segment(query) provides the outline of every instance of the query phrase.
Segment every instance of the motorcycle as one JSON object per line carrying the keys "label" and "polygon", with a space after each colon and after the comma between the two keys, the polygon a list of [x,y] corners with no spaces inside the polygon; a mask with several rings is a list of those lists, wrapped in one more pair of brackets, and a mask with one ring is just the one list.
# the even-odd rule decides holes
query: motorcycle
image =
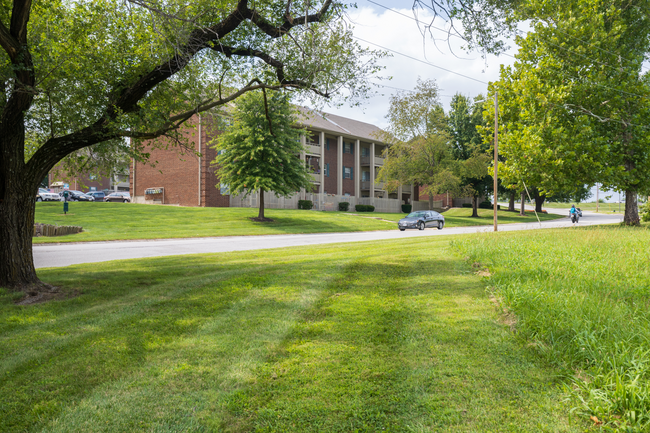
{"label": "motorcycle", "polygon": [[572,223],[578,223],[580,217],[582,217],[582,211],[579,209],[581,208],[576,208],[576,212],[572,213],[569,214]]}

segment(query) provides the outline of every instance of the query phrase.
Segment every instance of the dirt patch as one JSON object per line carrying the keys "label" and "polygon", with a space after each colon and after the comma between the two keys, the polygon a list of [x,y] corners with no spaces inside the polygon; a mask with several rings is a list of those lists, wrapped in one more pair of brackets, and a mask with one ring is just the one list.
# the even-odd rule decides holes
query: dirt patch
{"label": "dirt patch", "polygon": [[22,297],[15,302],[16,305],[30,305],[39,304],[54,300],[60,300],[73,298],[80,295],[80,291],[76,290],[70,291],[61,291],[58,287],[48,286],[37,289],[27,290]]}
{"label": "dirt patch", "polygon": [[509,327],[512,332],[516,332],[516,325],[518,321],[516,315],[503,306],[501,302],[497,297],[490,293],[490,300],[495,306],[499,311],[501,313],[499,322]]}
{"label": "dirt patch", "polygon": [[264,217],[265,218],[253,217],[248,219],[252,220],[250,221],[259,222],[274,222],[274,220],[273,219]]}

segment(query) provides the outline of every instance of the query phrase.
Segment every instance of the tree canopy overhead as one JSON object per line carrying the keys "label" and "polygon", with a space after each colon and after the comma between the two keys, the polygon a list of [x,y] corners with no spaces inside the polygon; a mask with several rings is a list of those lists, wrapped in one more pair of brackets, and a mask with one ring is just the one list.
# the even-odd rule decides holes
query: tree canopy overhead
{"label": "tree canopy overhead", "polygon": [[[176,129],[194,114],[228,103],[249,91],[257,89],[287,89],[316,97],[341,97],[353,101],[363,98],[369,88],[367,78],[380,70],[375,61],[382,54],[363,49],[351,39],[351,30],[343,20],[345,6],[334,0],[285,1],[263,0],[94,0],[33,2],[29,0],[4,0],[0,9],[0,80],[0,240],[0,287],[40,286],[33,267],[31,252],[31,236],[34,213],[33,192],[53,166],[66,156],[95,145],[117,147],[137,158],[146,158],[141,141],[165,135],[179,141],[183,139]],[[126,145],[125,137],[131,138],[131,146]]]}
{"label": "tree canopy overhead", "polygon": [[635,224],[639,221],[636,199],[638,193],[650,192],[650,130],[647,126],[650,114],[648,73],[643,64],[650,50],[650,5],[644,0],[606,2],[601,0],[558,2],[545,2],[529,0],[521,12],[522,16],[532,18],[533,31],[517,40],[521,48],[514,67],[502,69],[500,81],[492,85],[491,92],[499,91],[500,109],[500,148],[506,159],[502,173],[509,182],[516,183],[522,179],[546,192],[574,192],[583,186],[599,182],[606,187],[626,192],[625,223]]}

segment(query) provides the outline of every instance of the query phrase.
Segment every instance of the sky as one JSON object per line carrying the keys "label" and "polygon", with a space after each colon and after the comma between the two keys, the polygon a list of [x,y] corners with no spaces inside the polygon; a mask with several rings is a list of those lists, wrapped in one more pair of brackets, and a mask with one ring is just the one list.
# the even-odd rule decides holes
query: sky
{"label": "sky", "polygon": [[[385,117],[388,111],[390,96],[398,91],[392,88],[411,90],[415,87],[418,78],[435,80],[440,88],[440,101],[447,111],[452,96],[458,92],[471,97],[487,93],[487,82],[498,80],[500,64],[511,65],[515,60],[511,57],[490,55],[483,59],[480,52],[468,52],[462,49],[465,42],[458,38],[451,38],[448,45],[446,32],[434,30],[434,36],[440,40],[435,45],[430,36],[423,37],[414,16],[411,0],[374,0],[372,1],[392,9],[388,10],[367,0],[357,0],[358,8],[349,10],[349,19],[354,27],[353,33],[361,46],[379,50],[378,45],[410,56],[410,58],[394,53],[390,57],[379,60],[386,69],[379,75],[393,78],[389,80],[372,79],[373,82],[392,87],[377,88],[376,95],[368,99],[359,107],[324,107],[323,111],[370,123],[383,128],[387,126]],[[432,17],[420,11],[417,19],[427,22]],[[427,62],[465,76],[460,76],[421,62]],[[448,24],[441,20],[436,23],[437,27],[444,28]],[[506,53],[515,54],[514,42],[509,42],[513,48]]]}
{"label": "sky", "polygon": [[[498,80],[500,66],[513,65],[517,47],[513,40],[507,41],[509,48],[503,56],[488,55],[483,58],[480,52],[468,52],[462,48],[465,42],[458,38],[451,38],[448,42],[446,32],[433,30],[435,37],[441,40],[435,45],[430,36],[424,38],[411,8],[412,0],[357,0],[358,8],[349,10],[349,19],[354,27],[353,33],[362,47],[378,49],[377,45],[410,56],[411,58],[394,53],[390,57],[379,60],[386,69],[379,75],[392,78],[388,80],[370,80],[388,87],[378,88],[376,94],[357,107],[344,106],[340,107],[324,106],[323,111],[369,123],[382,128],[387,128],[386,115],[388,111],[390,96],[398,91],[394,89],[412,90],[415,86],[418,78],[435,80],[440,88],[440,101],[447,112],[452,95],[459,93],[472,97],[487,93],[487,83]],[[617,192],[601,190],[599,195],[601,199],[611,196],[607,201],[614,202],[619,199]],[[418,20],[428,22],[432,16],[419,11]],[[439,19],[435,25],[441,28],[447,28],[447,23]],[[592,191],[592,197],[586,201],[595,201],[596,187]],[[427,62],[439,67],[432,66],[422,62]]]}

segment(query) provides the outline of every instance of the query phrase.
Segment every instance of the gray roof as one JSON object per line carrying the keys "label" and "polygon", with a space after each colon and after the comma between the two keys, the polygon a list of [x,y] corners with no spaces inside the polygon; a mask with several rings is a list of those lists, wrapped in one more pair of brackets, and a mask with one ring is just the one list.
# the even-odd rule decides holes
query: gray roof
{"label": "gray roof", "polygon": [[382,130],[377,126],[336,115],[322,112],[299,106],[299,121],[303,126],[332,133],[332,134],[352,137],[378,143],[381,141],[378,135]]}

